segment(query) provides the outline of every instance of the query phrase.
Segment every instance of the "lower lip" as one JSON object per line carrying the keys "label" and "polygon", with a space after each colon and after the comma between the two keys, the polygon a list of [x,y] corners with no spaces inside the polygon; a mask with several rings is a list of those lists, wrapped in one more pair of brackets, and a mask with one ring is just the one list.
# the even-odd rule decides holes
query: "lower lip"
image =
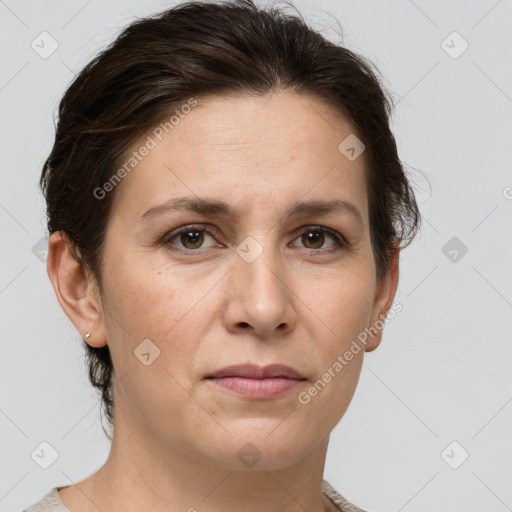
{"label": "lower lip", "polygon": [[208,379],[216,384],[242,395],[252,398],[266,399],[275,397],[285,393],[296,387],[303,380],[278,377],[272,378],[264,378],[260,379],[240,377],[222,377]]}

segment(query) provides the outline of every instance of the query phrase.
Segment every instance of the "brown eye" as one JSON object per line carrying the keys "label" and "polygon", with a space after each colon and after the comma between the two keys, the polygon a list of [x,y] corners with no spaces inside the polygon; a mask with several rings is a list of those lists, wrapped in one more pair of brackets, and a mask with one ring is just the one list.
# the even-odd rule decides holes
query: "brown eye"
{"label": "brown eye", "polygon": [[[304,248],[320,254],[333,253],[343,248],[348,248],[348,245],[342,236],[337,232],[328,228],[320,227],[310,227],[305,229],[299,237]],[[335,240],[329,249],[329,246],[322,248],[327,239]]]}
{"label": "brown eye", "polygon": [[205,241],[205,237],[209,237],[215,241],[214,235],[215,233],[211,227],[207,226],[186,226],[171,233],[169,237],[164,241],[164,245],[169,246],[169,248],[179,250],[186,251],[184,250],[193,251],[203,248],[214,247],[215,244],[206,247],[202,247]]}
{"label": "brown eye", "polygon": [[[206,248],[220,247],[215,244],[203,247],[205,240],[205,236],[211,238],[215,243],[215,238],[218,234],[215,229],[207,225],[202,225],[198,226],[186,226],[177,230],[172,232],[163,243],[171,249],[186,252],[194,252]],[[333,253],[343,248],[349,248],[344,238],[337,232],[328,228],[320,227],[311,227],[303,230],[299,237],[304,248],[319,254]],[[331,246],[323,247],[326,242],[329,238],[335,242]]]}
{"label": "brown eye", "polygon": [[179,236],[180,242],[187,248],[192,249],[196,249],[200,247],[203,243],[204,235],[202,231],[194,230],[193,231],[187,230],[186,232],[182,232]]}
{"label": "brown eye", "polygon": [[306,248],[317,249],[321,248],[324,242],[324,234],[320,232],[316,231],[309,231],[302,234],[302,241],[306,246],[309,244],[313,245]]}

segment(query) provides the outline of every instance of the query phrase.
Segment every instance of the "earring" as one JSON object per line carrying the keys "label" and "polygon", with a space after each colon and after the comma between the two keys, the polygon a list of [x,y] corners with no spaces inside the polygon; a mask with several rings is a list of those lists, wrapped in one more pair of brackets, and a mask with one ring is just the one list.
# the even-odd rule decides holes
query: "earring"
{"label": "earring", "polygon": [[85,339],[87,339],[91,336],[90,333],[86,333],[85,335]]}

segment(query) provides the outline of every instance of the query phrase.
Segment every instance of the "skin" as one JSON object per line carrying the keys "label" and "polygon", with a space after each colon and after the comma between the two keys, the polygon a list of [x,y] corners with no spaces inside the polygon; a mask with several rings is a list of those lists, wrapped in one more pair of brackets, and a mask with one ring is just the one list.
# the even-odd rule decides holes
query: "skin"
{"label": "skin", "polygon": [[[378,283],[370,240],[364,154],[351,162],[337,149],[341,141],[356,131],[339,113],[319,100],[289,92],[274,92],[263,97],[243,96],[198,98],[198,104],[118,185],[106,236],[102,297],[93,277],[82,272],[64,236],[54,232],[49,243],[48,272],[61,306],[80,333],[92,333],[87,342],[93,347],[109,346],[115,367],[115,420],[112,447],[106,463],[90,477],[60,490],[61,501],[73,512],[134,510],[236,512],[300,511],[317,512],[335,510],[321,490],[329,434],[343,416],[355,392],[365,352],[375,350],[382,339],[382,330],[368,339],[363,348],[306,406],[297,400],[298,393],[309,389],[364,331],[390,310],[398,283],[398,249],[387,277]],[[307,380],[288,393],[268,400],[255,400],[215,387],[205,376],[230,364],[255,363],[262,366],[277,362],[297,368]],[[146,210],[171,198],[183,196],[220,198],[241,211],[239,220],[183,211],[170,212],[141,225],[137,219]],[[318,214],[286,219],[283,212],[295,201],[339,199],[350,201],[362,213],[362,226],[348,213]],[[183,235],[164,245],[161,240],[179,227],[201,223],[217,228],[218,236],[203,231],[202,245]],[[344,235],[350,248],[339,247],[329,233],[312,242],[299,229],[322,225]],[[160,349],[160,356],[146,367],[133,353],[142,340],[149,338]],[[235,251],[245,237],[254,237],[263,252],[250,264]],[[248,441],[255,445],[262,457],[249,469],[236,455]],[[129,156],[146,141],[151,129],[127,152]]]}

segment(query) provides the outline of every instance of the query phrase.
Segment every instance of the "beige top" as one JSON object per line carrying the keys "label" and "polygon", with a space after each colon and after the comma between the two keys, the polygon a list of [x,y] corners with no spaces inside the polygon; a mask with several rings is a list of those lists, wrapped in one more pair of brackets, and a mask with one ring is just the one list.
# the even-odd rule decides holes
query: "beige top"
{"label": "beige top", "polygon": [[[65,486],[53,487],[43,498],[42,498],[36,503],[21,512],[70,512],[64,505],[59,496],[58,490]],[[337,507],[342,512],[365,512],[365,511],[350,503],[342,496],[325,480],[323,480],[323,492]]]}

